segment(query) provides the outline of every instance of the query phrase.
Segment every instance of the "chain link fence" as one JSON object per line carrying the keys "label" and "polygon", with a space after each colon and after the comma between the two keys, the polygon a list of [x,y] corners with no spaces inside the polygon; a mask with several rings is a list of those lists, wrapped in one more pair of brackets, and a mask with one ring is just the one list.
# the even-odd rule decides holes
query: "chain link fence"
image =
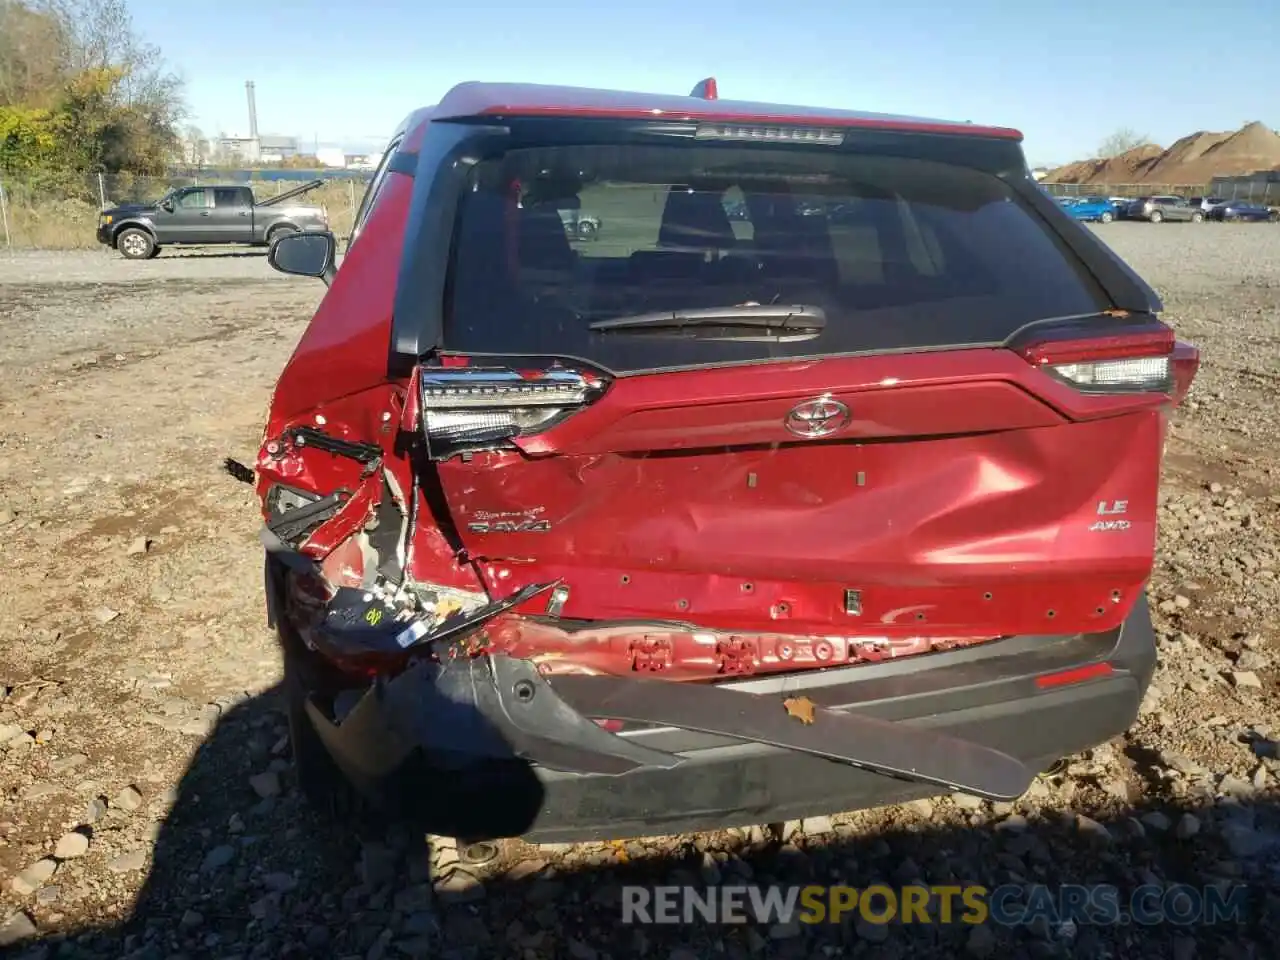
{"label": "chain link fence", "polygon": [[320,170],[242,171],[195,171],[160,177],[145,177],[123,174],[68,177],[39,172],[21,177],[0,175],[0,240],[7,249],[85,249],[95,247],[99,210],[126,204],[155,202],[173,188],[206,184],[234,184],[250,186],[257,198],[268,199],[310,180],[321,179],[325,183],[301,197],[299,202],[326,208],[333,231],[342,239],[349,233],[356,209],[371,175],[363,171]]}

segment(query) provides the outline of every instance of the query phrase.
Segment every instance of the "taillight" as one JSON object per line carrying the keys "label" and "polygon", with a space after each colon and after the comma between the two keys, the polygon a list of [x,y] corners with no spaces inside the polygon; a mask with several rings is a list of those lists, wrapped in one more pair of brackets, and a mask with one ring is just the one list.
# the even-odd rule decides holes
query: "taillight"
{"label": "taillight", "polygon": [[1176,340],[1172,329],[1162,324],[1155,329],[1060,339],[1045,338],[1022,346],[1018,350],[1027,361],[1050,375],[1084,393],[1162,393],[1170,395],[1176,404],[1184,398],[1198,369],[1199,355],[1195,346]]}
{"label": "taillight", "polygon": [[423,368],[420,381],[422,424],[432,450],[490,444],[538,433],[597,399],[608,384],[597,374],[561,367],[525,372],[502,367]]}

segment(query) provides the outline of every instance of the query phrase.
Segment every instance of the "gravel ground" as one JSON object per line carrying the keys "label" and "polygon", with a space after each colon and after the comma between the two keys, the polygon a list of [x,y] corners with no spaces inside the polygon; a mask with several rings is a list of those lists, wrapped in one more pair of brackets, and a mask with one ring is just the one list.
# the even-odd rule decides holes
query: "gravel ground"
{"label": "gravel ground", "polygon": [[[1015,804],[993,805],[960,795],[762,829],[571,847],[511,845],[485,869],[455,868],[453,853],[399,832],[335,831],[304,806],[294,787],[278,694],[279,658],[264,623],[254,495],[220,469],[224,456],[253,457],[272,383],[324,288],[271,273],[260,254],[168,256],[137,264],[97,252],[0,256],[0,614],[0,949],[30,957],[389,957],[811,957],[1264,957],[1275,953],[1280,827],[1274,800],[1280,753],[1275,674],[1280,512],[1280,229],[1265,226],[1117,224],[1096,229],[1165,296],[1168,318],[1204,351],[1202,372],[1169,441],[1158,567],[1150,589],[1162,654],[1156,682],[1132,731],[1041,779]],[[1057,884],[1245,884],[1249,905],[1244,923],[1140,926],[904,924],[627,926],[618,922],[622,883],[708,884],[750,882]]]}

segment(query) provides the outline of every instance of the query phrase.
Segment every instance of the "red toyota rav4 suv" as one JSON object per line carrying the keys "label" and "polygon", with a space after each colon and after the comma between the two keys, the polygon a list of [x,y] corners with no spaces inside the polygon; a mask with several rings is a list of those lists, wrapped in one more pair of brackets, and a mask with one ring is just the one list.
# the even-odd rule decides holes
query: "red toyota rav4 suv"
{"label": "red toyota rav4 suv", "polygon": [[959,123],[719,100],[707,81],[688,98],[521,85],[462,84],[402,123],[370,185],[340,267],[330,233],[295,234],[270,250],[277,270],[325,278],[329,289],[277,384],[256,468],[265,521],[267,598],[283,645],[298,773],[309,795],[365,800],[444,835],[560,841],[665,833],[796,818],[958,789],[989,798],[1016,798],[1050,762],[1123,732],[1134,720],[1156,657],[1144,587],[1153,566],[1158,482],[1168,418],[1197,373],[1198,353],[1157,318],[1160,300],[1118,257],[1035,186],[1015,130]]}

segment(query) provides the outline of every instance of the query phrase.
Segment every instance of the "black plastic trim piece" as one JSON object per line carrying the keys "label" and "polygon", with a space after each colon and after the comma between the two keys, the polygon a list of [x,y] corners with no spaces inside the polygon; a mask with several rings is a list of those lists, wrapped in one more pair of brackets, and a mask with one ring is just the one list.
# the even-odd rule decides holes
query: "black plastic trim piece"
{"label": "black plastic trim piece", "polygon": [[504,127],[433,121],[427,126],[420,148],[395,295],[388,363],[389,374],[394,377],[405,376],[422,356],[439,346],[444,325],[444,308],[457,208],[470,169],[474,164],[502,148],[510,132]]}

